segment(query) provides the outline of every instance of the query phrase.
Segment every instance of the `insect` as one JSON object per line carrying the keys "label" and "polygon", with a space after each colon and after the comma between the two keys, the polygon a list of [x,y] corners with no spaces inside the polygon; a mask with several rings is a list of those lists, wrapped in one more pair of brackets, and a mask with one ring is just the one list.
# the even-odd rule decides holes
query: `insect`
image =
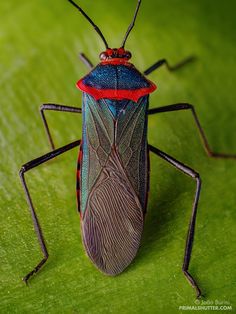
{"label": "insect", "polygon": [[[68,0],[88,21],[99,35],[105,46],[106,50],[100,54],[100,63],[95,67],[84,54],[79,55],[83,62],[90,68],[90,72],[84,77],[78,81],[77,86],[83,93],[83,102],[82,109],[74,107],[48,103],[41,106],[40,112],[52,148],[50,152],[23,165],[20,170],[20,177],[33,220],[34,226],[43,255],[42,260],[22,279],[27,283],[30,277],[38,272],[48,259],[49,255],[43,235],[25,178],[25,173],[34,168],[76,147],[80,146],[77,175],[77,190],[78,208],[81,218],[82,235],[84,246],[88,256],[98,269],[108,275],[114,276],[122,273],[135,257],[139,248],[143,229],[148,197],[149,183],[149,154],[153,153],[196,181],[196,190],[187,235],[182,270],[188,281],[196,291],[197,297],[201,297],[201,291],[196,281],[188,270],[192,251],[197,210],[201,186],[200,175],[196,171],[155,147],[147,143],[147,132],[148,116],[168,112],[187,110],[191,111],[206,151],[210,157],[221,158],[235,158],[236,156],[212,152],[193,106],[187,103],[179,103],[157,108],[149,109],[149,95],[156,90],[156,85],[146,78],[151,73],[164,65],[171,71],[176,70],[194,59],[188,58],[174,66],[170,66],[166,59],[159,60],[141,74],[130,61],[132,55],[125,47],[127,39],[134,26],[142,0],[138,1],[132,21],[119,48],[115,49],[110,48],[100,29],[82,9],[73,0]],[[59,148],[55,149],[54,144],[45,115],[45,110],[49,110],[78,113],[83,115],[83,123],[82,140],[78,140]]]}

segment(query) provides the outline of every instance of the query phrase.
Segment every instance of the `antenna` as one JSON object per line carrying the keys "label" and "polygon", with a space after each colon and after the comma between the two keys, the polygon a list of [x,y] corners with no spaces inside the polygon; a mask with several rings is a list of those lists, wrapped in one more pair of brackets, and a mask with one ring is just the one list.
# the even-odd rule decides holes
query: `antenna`
{"label": "antenna", "polygon": [[94,28],[95,30],[99,35],[103,41],[105,45],[106,49],[110,48],[109,47],[107,42],[100,29],[99,28],[91,19],[82,9],[81,7],[77,5],[74,1],[70,0],[68,0],[71,4],[77,8],[80,12],[88,21]]}
{"label": "antenna", "polygon": [[141,4],[141,0],[138,0],[138,1],[135,12],[133,19],[130,25],[129,26],[127,31],[123,40],[122,45],[121,47],[124,48],[126,41],[129,35],[135,24],[136,18]]}

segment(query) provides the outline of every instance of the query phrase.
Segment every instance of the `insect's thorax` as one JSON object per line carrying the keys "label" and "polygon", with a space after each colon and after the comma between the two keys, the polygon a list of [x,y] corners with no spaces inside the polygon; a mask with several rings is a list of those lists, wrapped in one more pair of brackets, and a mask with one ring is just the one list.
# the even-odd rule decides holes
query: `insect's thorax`
{"label": "insect's thorax", "polygon": [[130,62],[120,63],[116,60],[112,60],[112,61],[100,63],[87,75],[77,82],[77,87],[83,91],[91,95],[97,100],[105,98],[108,99],[118,99],[116,100],[128,99],[132,100],[137,103],[141,96],[142,97],[151,93],[156,89],[156,85],[149,80],[135,68]]}

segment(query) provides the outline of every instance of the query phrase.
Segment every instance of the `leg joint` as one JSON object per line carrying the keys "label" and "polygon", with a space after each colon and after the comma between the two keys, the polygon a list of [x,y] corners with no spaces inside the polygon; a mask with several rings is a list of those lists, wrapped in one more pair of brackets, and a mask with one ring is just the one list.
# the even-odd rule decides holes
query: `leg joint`
{"label": "leg joint", "polygon": [[200,174],[197,172],[194,173],[194,178],[199,181],[201,181]]}
{"label": "leg joint", "polygon": [[194,110],[194,105],[190,104],[188,104],[188,107],[192,110],[194,111],[195,109]]}
{"label": "leg joint", "polygon": [[200,174],[196,172],[195,171],[194,177],[198,185],[201,185],[201,181],[202,183],[201,179]]}
{"label": "leg joint", "polygon": [[43,103],[39,108],[39,110],[42,114],[42,112],[45,108],[45,105]]}
{"label": "leg joint", "polygon": [[190,109],[194,111],[194,106],[192,104],[186,103],[182,103],[181,105],[181,109]]}
{"label": "leg joint", "polygon": [[49,106],[51,109],[52,105],[50,104],[42,104],[39,109],[41,113],[45,110],[49,109]]}
{"label": "leg joint", "polygon": [[19,171],[19,176],[22,177],[24,176],[24,174],[27,170],[24,164]]}
{"label": "leg joint", "polygon": [[42,263],[45,263],[49,257],[49,254],[47,250],[46,251],[45,253],[44,251],[44,256],[43,260],[44,262]]}

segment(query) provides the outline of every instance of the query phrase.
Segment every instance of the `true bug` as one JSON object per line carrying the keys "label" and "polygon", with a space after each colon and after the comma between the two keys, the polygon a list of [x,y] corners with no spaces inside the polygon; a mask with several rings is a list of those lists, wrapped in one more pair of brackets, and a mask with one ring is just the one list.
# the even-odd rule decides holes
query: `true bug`
{"label": "true bug", "polygon": [[[155,147],[147,143],[147,121],[148,115],[171,111],[190,110],[192,113],[207,153],[210,157],[223,158],[236,158],[235,155],[222,154],[212,152],[193,106],[187,103],[180,103],[148,110],[149,96],[156,88],[155,84],[144,77],[165,64],[170,71],[176,70],[193,59],[189,58],[178,64],[171,67],[165,59],[158,61],[141,74],[129,61],[131,53],[125,49],[126,41],[135,23],[140,6],[142,0],[138,1],[132,22],[129,26],[120,48],[116,49],[111,49],[100,30],[82,9],[73,0],[67,0],[78,9],[94,28],[101,38],[107,49],[99,55],[101,61],[95,68],[84,54],[80,54],[82,61],[91,69],[90,73],[79,81],[77,85],[83,92],[83,109],[55,104],[42,104],[40,111],[52,149],[50,152],[23,165],[20,170],[20,176],[32,216],[35,230],[44,256],[38,265],[22,279],[27,282],[31,276],[39,271],[48,258],[48,252],[42,232],[24,176],[25,172],[75,147],[80,146],[77,177],[78,207],[81,217],[83,241],[87,254],[95,265],[104,273],[112,276],[121,273],[134,259],[140,244],[147,204],[147,199],[149,184],[149,151],[154,153],[196,181],[196,191],[187,235],[183,266],[182,269],[187,279],[195,289],[198,298],[201,294],[200,288],[188,271],[192,250],[197,209],[201,185],[200,177],[197,172]],[[54,145],[44,111],[50,110],[79,113],[83,113],[83,128],[82,141],[78,140],[55,150]]]}

